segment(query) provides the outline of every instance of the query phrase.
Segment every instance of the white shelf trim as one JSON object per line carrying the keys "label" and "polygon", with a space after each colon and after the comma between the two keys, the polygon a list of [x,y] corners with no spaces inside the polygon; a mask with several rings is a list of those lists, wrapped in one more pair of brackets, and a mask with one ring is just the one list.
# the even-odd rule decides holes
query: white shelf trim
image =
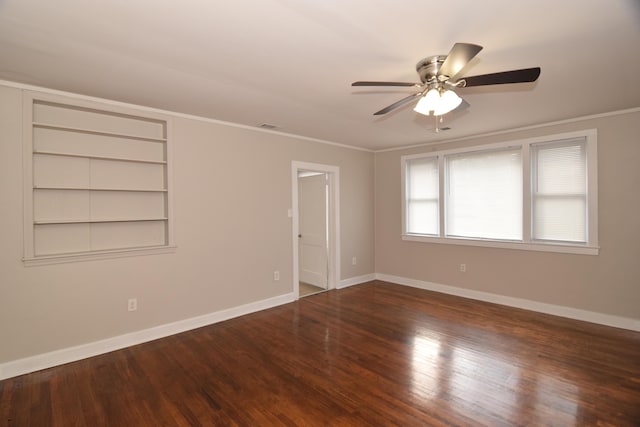
{"label": "white shelf trim", "polygon": [[70,153],[55,152],[51,151],[37,150],[32,151],[34,154],[66,157],[81,158],[94,159],[101,160],[114,161],[133,162],[138,163],[159,164],[164,165],[168,163],[163,160],[154,160],[142,159],[130,158],[107,156],[93,155],[89,155]]}
{"label": "white shelf trim", "polygon": [[169,219],[166,217],[140,218],[135,218],[130,218],[101,219],[61,219],[39,220],[34,220],[34,225],[64,224],[72,224],[95,223],[102,223],[125,222],[141,222],[162,221],[166,221]]}
{"label": "white shelf trim", "polygon": [[113,188],[100,188],[78,187],[62,187],[46,186],[48,187],[40,186],[34,186],[33,189],[36,190],[61,190],[84,191],[105,191],[128,192],[163,192],[165,193],[169,190],[165,189],[139,189],[131,188],[133,189]]}
{"label": "white shelf trim", "polygon": [[112,137],[148,141],[153,142],[166,143],[167,138],[150,137],[146,136],[103,131],[89,129],[87,128],[83,128],[64,126],[53,124],[37,122],[33,122],[33,128],[40,128],[58,130],[73,132],[107,136]]}
{"label": "white shelf trim", "polygon": [[71,252],[49,255],[39,255],[27,257],[23,257],[24,266],[31,266],[55,264],[89,261],[101,259],[109,259],[133,256],[143,256],[167,253],[175,253],[177,248],[175,245],[170,245],[166,246],[149,246],[121,248],[102,250],[96,250],[89,252]]}

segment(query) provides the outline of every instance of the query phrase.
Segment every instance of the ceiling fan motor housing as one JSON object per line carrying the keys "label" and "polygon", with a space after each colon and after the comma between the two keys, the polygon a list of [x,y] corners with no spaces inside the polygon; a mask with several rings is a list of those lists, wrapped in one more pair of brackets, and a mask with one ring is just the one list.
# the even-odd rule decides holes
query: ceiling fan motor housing
{"label": "ceiling fan motor housing", "polygon": [[439,76],[438,74],[440,69],[442,65],[445,61],[448,55],[436,55],[429,57],[423,59],[416,64],[416,70],[419,75],[420,79],[423,84],[428,84],[434,82],[437,76],[441,82],[449,78],[447,76]]}

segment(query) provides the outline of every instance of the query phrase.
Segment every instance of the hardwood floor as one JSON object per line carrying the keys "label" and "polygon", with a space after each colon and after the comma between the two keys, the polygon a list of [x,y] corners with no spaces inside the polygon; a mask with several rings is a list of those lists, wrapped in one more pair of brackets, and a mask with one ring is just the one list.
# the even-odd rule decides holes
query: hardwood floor
{"label": "hardwood floor", "polygon": [[142,345],[0,382],[0,425],[17,426],[259,426],[372,425],[425,426],[640,426],[640,334],[376,281],[338,291],[328,291],[292,303]]}

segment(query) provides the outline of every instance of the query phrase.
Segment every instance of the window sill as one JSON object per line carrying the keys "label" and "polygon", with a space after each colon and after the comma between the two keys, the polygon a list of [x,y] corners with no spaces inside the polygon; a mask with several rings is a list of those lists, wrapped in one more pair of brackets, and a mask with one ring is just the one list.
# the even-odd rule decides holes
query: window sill
{"label": "window sill", "polygon": [[561,253],[587,255],[599,255],[599,246],[594,246],[563,244],[526,242],[504,241],[472,239],[446,237],[435,237],[419,235],[406,234],[402,236],[402,240],[429,243],[446,244],[470,246],[509,249],[532,251],[550,252]]}
{"label": "window sill", "polygon": [[177,246],[160,246],[158,247],[150,247],[122,249],[108,250],[91,252],[63,254],[39,256],[35,257],[23,258],[24,265],[28,267],[33,266],[66,263],[87,261],[118,258],[136,256],[142,256],[166,253],[176,253]]}

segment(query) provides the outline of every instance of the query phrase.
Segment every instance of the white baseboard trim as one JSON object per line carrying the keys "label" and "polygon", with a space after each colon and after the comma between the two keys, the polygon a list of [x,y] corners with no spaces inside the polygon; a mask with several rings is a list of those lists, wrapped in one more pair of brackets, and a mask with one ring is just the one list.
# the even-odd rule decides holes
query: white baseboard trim
{"label": "white baseboard trim", "polygon": [[219,311],[146,329],[102,340],[16,360],[0,364],[0,380],[76,361],[127,347],[162,338],[237,317],[295,301],[293,292],[283,295]]}
{"label": "white baseboard trim", "polygon": [[546,303],[485,292],[472,290],[424,281],[386,274],[376,273],[376,279],[398,284],[462,297],[477,300],[554,315],[598,324],[640,332],[640,319],[636,319],[617,316]]}
{"label": "white baseboard trim", "polygon": [[[0,364],[0,380],[68,363],[176,334],[295,301],[293,292],[283,295],[167,324],[98,341],[12,361]],[[640,332],[640,319],[628,318],[529,300],[451,286],[386,274],[376,273],[341,280],[337,288],[340,289],[374,280],[380,280],[407,286],[488,302],[584,321]]]}
{"label": "white baseboard trim", "polygon": [[365,275],[353,277],[346,279],[340,280],[340,282],[336,288],[341,289],[352,286],[368,282],[376,279],[376,275],[373,273]]}

